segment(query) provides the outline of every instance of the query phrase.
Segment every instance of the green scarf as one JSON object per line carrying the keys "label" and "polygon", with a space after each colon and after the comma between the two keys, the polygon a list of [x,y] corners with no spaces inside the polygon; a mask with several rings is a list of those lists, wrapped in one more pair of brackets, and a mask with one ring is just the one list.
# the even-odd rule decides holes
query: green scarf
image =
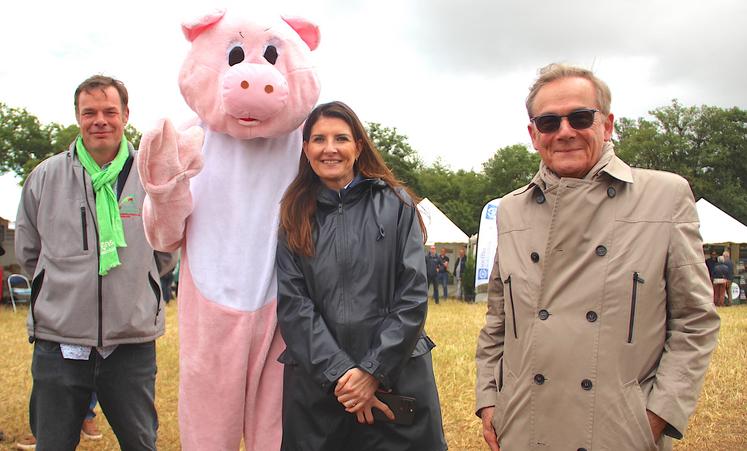
{"label": "green scarf", "polygon": [[126,247],[122,222],[116,196],[112,187],[113,182],[117,179],[129,155],[127,140],[123,135],[118,153],[106,169],[103,171],[85,148],[80,135],[75,143],[78,157],[84,168],[91,178],[95,195],[99,237],[99,275],[105,276],[110,269],[121,264],[118,256],[117,247]]}

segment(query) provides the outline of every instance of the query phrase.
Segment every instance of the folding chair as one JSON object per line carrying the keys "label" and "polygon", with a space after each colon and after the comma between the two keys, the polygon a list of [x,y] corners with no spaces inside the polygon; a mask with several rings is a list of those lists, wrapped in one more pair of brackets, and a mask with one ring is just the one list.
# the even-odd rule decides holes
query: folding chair
{"label": "folding chair", "polygon": [[10,296],[14,312],[16,312],[16,299],[19,302],[29,302],[31,297],[31,286],[27,277],[20,274],[10,274],[7,280]]}

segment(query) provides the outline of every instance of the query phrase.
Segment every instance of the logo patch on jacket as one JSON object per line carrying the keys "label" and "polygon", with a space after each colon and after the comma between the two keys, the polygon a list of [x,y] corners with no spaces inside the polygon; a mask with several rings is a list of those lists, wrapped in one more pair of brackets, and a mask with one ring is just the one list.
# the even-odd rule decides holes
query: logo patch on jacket
{"label": "logo patch on jacket", "polygon": [[131,217],[141,217],[141,211],[137,205],[136,200],[134,196],[127,196],[120,200],[119,204],[120,216],[123,220]]}

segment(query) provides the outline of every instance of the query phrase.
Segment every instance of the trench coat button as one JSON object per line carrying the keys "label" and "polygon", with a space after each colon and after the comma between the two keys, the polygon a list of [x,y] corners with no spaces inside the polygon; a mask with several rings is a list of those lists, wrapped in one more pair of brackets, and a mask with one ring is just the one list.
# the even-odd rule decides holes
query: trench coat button
{"label": "trench coat button", "polygon": [[335,370],[331,370],[330,373],[331,376],[335,376],[337,375],[337,371]]}
{"label": "trench coat button", "polygon": [[588,311],[586,314],[586,318],[588,322],[595,322],[598,318],[598,316],[596,312],[592,311]]}
{"label": "trench coat button", "polygon": [[543,309],[539,311],[538,314],[539,319],[543,320],[543,321],[549,318],[550,314],[549,313],[546,309]]}
{"label": "trench coat button", "polygon": [[609,198],[614,198],[616,195],[616,190],[613,186],[609,186],[607,190],[607,194]]}
{"label": "trench coat button", "polygon": [[365,361],[363,365],[367,368],[371,369],[370,368],[372,367],[372,363],[369,361]]}
{"label": "trench coat button", "polygon": [[534,376],[534,380],[535,384],[540,385],[544,384],[545,380],[545,377],[541,374],[537,374]]}
{"label": "trench coat button", "polygon": [[531,260],[536,263],[540,260],[540,257],[538,253],[536,252],[532,252],[530,255]]}
{"label": "trench coat button", "polygon": [[596,247],[595,251],[596,255],[601,256],[599,257],[605,256],[607,252],[607,248],[605,246],[601,245],[600,245]]}
{"label": "trench coat button", "polygon": [[535,200],[538,204],[543,204],[545,201],[546,200],[544,194],[541,192],[536,195]]}
{"label": "trench coat button", "polygon": [[592,381],[588,379],[584,379],[581,383],[581,387],[585,390],[588,391],[592,389],[593,385]]}

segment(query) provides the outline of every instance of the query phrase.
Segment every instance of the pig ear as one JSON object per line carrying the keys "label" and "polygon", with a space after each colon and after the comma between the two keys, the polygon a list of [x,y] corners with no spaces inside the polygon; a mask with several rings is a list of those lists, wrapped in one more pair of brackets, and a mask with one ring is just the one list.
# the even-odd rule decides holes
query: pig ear
{"label": "pig ear", "polygon": [[306,19],[298,17],[290,17],[282,16],[283,20],[295,30],[301,38],[308,46],[312,51],[316,49],[320,40],[320,35],[319,28],[313,23]]}
{"label": "pig ear", "polygon": [[182,23],[182,30],[187,40],[191,42],[204,31],[219,21],[225,15],[225,9],[216,9],[196,19]]}

